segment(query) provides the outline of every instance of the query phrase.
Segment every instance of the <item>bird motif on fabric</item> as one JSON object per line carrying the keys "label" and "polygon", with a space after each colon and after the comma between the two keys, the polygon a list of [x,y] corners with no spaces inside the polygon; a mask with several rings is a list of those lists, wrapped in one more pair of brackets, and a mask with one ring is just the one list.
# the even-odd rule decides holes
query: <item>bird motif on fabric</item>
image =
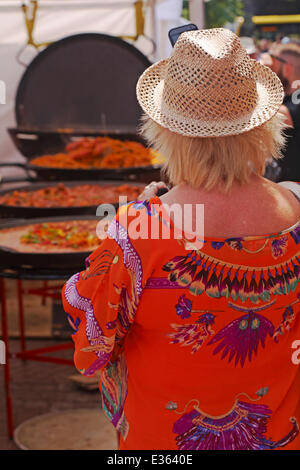
{"label": "bird motif on fabric", "polygon": [[231,322],[219,331],[210,341],[207,345],[214,345],[219,342],[213,352],[214,355],[222,352],[221,359],[228,357],[228,363],[235,359],[235,367],[239,364],[243,367],[246,360],[251,361],[253,355],[257,355],[259,344],[264,348],[266,339],[268,335],[272,338],[274,331],[274,326],[270,320],[258,313],[272,306],[275,302],[275,300],[265,305],[260,307],[247,308],[228,302],[228,306],[238,311],[245,312],[245,314]]}

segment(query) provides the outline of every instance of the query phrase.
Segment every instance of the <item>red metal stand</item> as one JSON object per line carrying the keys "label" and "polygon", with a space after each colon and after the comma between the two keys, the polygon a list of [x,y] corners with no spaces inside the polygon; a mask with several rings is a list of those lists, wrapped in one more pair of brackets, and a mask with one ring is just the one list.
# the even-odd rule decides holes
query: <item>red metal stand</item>
{"label": "red metal stand", "polygon": [[2,316],[2,334],[3,340],[6,346],[6,360],[4,366],[4,376],[7,420],[8,432],[9,438],[13,438],[14,427],[13,420],[13,408],[10,387],[10,381],[11,377],[10,370],[10,358],[15,358],[25,360],[29,360],[59,364],[70,365],[74,365],[73,360],[65,359],[56,357],[46,356],[44,354],[73,348],[73,342],[66,343],[38,349],[26,350],[25,337],[24,307],[23,302],[23,294],[37,295],[42,297],[42,304],[44,304],[47,297],[59,299],[61,294],[56,291],[61,289],[61,284],[53,286],[48,286],[46,281],[43,282],[43,287],[37,288],[23,289],[22,280],[17,278],[17,289],[20,335],[20,351],[12,354],[9,351],[9,341],[7,317],[7,307],[6,298],[5,279],[0,276],[0,292]]}
{"label": "red metal stand", "polygon": [[25,351],[25,332],[24,317],[23,298],[22,285],[22,281],[18,279],[17,281],[18,299],[19,320],[20,334],[20,342],[21,352]]}

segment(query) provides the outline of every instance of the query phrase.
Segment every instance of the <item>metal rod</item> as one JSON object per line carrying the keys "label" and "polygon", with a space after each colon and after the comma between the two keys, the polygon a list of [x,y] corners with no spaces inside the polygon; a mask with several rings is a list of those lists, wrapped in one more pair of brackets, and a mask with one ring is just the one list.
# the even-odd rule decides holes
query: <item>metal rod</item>
{"label": "metal rod", "polygon": [[46,279],[44,282],[43,280],[43,289],[42,293],[43,291],[42,300],[42,305],[45,306],[46,304],[46,300],[45,289],[46,291],[48,287],[48,283]]}
{"label": "metal rod", "polygon": [[23,295],[22,281],[18,278],[17,283],[18,301],[19,317],[20,337],[20,343],[21,351],[24,352],[26,348],[25,345],[25,329],[24,316]]}
{"label": "metal rod", "polygon": [[52,357],[42,356],[27,354],[17,353],[16,356],[19,359],[25,359],[38,362],[52,363],[57,364],[71,365],[75,366],[73,360],[58,358]]}
{"label": "metal rod", "polygon": [[189,0],[190,19],[192,23],[195,23],[198,27],[199,29],[203,29],[205,26],[205,15],[204,4],[205,0]]}
{"label": "metal rod", "polygon": [[67,342],[69,343],[64,343],[59,345],[55,345],[41,348],[39,348],[28,350],[22,353],[22,352],[15,353],[13,356],[16,357],[30,357],[41,354],[51,352],[60,351],[74,348],[74,343],[72,342]]}
{"label": "metal rod", "polygon": [[30,289],[26,290],[26,293],[30,295],[39,295],[43,298],[49,297],[55,299],[59,299],[61,298],[61,294],[56,293],[52,293],[44,291],[43,291],[42,287],[41,289]]}
{"label": "metal rod", "polygon": [[[104,2],[103,3],[95,2],[83,2],[80,0],[80,2],[73,1],[63,2],[48,2],[44,1],[39,4],[39,10],[45,10],[49,9],[53,10],[57,10],[74,9],[74,8],[87,10],[86,9],[104,8],[106,9],[117,8],[129,8],[134,7],[135,1],[129,2],[116,2],[108,4]],[[15,10],[20,8],[20,1],[12,2],[13,1],[6,2],[2,1],[0,6],[0,10],[9,11]]]}

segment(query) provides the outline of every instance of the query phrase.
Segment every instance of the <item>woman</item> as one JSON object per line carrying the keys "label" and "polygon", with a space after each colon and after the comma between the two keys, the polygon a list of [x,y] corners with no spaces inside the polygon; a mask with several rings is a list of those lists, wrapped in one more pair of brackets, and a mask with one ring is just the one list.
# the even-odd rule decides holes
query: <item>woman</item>
{"label": "woman", "polygon": [[[145,113],[143,132],[149,142],[167,157],[165,169],[173,188],[160,198],[155,196],[140,203],[122,207],[109,229],[109,238],[89,257],[87,270],[70,278],[64,289],[64,306],[75,328],[75,364],[84,375],[91,375],[100,370],[104,411],[119,432],[121,449],[300,449],[299,424],[300,415],[299,392],[300,375],[297,360],[296,340],[300,339],[299,315],[300,295],[299,220],[300,204],[291,192],[263,178],[266,155],[278,158],[283,144],[281,119],[277,113],[283,98],[282,84],[273,72],[250,58],[234,34],[224,28],[185,33],[180,36],[170,58],[153,65],[140,77],[137,87],[137,97]],[[198,219],[204,204],[204,234]],[[155,184],[145,190],[151,194]],[[191,219],[198,228],[192,231]]]}

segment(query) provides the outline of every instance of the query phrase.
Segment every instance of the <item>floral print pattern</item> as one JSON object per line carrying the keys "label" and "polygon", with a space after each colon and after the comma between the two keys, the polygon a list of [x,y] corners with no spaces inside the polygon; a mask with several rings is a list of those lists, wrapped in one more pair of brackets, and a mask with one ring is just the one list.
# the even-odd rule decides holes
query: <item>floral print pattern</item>
{"label": "floral print pattern", "polygon": [[189,318],[191,315],[192,303],[189,299],[188,300],[184,294],[181,297],[180,295],[178,302],[176,306],[176,312],[182,319]]}
{"label": "floral print pattern", "polygon": [[279,239],[274,239],[271,244],[272,244],[272,252],[273,256],[275,259],[279,257],[284,255],[287,249],[288,241],[288,237],[286,236]]}

